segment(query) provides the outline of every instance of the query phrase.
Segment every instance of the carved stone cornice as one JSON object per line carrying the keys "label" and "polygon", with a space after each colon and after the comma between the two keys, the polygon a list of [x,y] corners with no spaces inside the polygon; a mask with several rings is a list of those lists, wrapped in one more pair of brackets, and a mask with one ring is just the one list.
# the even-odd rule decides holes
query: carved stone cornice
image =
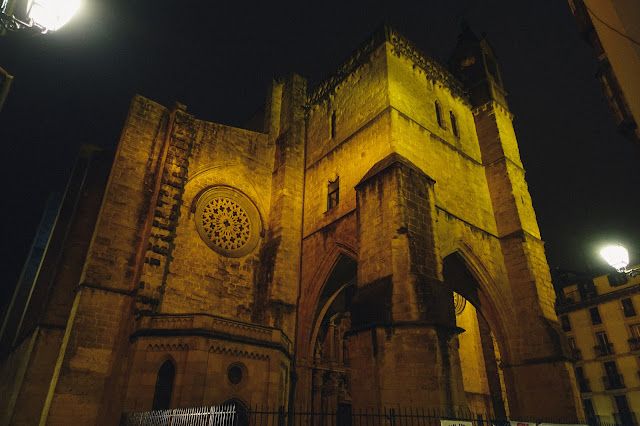
{"label": "carved stone cornice", "polygon": [[209,349],[209,353],[228,355],[235,357],[239,357],[258,360],[269,360],[269,355],[241,350],[237,348],[227,348],[219,346],[211,346]]}
{"label": "carved stone cornice", "polygon": [[200,337],[250,345],[256,347],[276,349],[284,354],[287,358],[292,358],[292,346],[290,341],[282,330],[251,323],[232,320],[208,314],[192,313],[194,314],[149,314],[143,315],[139,318],[137,330],[129,337],[132,342],[139,339],[154,338],[173,338]]}

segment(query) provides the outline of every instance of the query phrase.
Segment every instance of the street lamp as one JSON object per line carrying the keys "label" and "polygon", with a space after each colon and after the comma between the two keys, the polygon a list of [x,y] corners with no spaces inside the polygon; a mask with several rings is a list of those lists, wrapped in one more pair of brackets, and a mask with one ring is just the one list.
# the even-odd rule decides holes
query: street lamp
{"label": "street lamp", "polygon": [[629,263],[629,257],[627,249],[621,245],[617,244],[604,247],[600,252],[601,255],[607,263],[621,273],[625,273],[632,277],[640,275],[640,267],[632,269],[625,269]]}
{"label": "street lamp", "polygon": [[81,4],[81,0],[0,0],[0,33],[4,33],[7,30],[15,31],[24,28],[30,28],[34,27],[38,29],[43,33],[50,31],[56,31],[68,22],[78,10]]}

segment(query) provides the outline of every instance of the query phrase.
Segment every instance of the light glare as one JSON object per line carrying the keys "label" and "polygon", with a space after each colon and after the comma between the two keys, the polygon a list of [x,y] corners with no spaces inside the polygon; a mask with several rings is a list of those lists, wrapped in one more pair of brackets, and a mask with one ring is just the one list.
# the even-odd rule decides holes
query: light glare
{"label": "light glare", "polygon": [[618,244],[605,247],[600,252],[601,256],[607,261],[607,263],[619,271],[623,271],[629,263],[629,258],[627,249],[622,246]]}
{"label": "light glare", "polygon": [[34,24],[40,27],[45,31],[54,31],[59,29],[69,21],[81,6],[81,0],[33,0],[29,12],[29,17],[33,20]]}

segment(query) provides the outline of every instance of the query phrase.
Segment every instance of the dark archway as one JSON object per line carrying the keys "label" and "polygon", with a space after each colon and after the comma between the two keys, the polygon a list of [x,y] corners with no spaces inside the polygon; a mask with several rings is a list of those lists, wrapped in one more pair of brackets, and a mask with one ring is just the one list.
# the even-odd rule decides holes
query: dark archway
{"label": "dark archway", "polygon": [[175,368],[174,363],[170,360],[168,360],[163,363],[158,372],[153,399],[152,410],[164,410],[170,408],[172,394],[175,375]]}
{"label": "dark archway", "polygon": [[350,317],[351,303],[356,290],[356,281],[357,265],[356,261],[346,255],[341,255],[336,262],[319,298],[314,315],[314,325],[310,343],[312,346],[310,351],[313,355],[312,408],[318,411],[336,413],[342,420],[338,423],[345,424],[345,419],[350,417],[351,408],[349,354],[345,334],[351,327]]}
{"label": "dark archway", "polygon": [[505,418],[507,409],[504,379],[499,365],[500,353],[496,339],[482,311],[491,307],[481,305],[483,298],[482,290],[477,280],[468,268],[464,258],[458,253],[452,253],[443,259],[443,275],[446,286],[452,290],[455,308],[456,326],[463,328],[465,332],[458,336],[459,344],[459,357],[462,370],[464,387],[468,407],[471,411],[491,414],[498,418]]}
{"label": "dark archway", "polygon": [[232,406],[235,408],[235,412],[233,426],[249,426],[250,422],[249,419],[250,413],[248,408],[243,402],[236,398],[233,398],[226,401],[221,405],[226,406]]}

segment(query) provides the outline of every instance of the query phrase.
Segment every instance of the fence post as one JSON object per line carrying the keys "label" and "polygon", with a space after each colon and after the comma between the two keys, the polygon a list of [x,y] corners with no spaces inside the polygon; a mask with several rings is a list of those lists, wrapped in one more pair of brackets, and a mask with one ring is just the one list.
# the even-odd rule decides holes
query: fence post
{"label": "fence post", "polygon": [[279,408],[278,413],[278,426],[284,426],[285,424],[285,415],[284,406],[281,405]]}
{"label": "fence post", "polygon": [[390,424],[391,426],[395,426],[396,424],[395,414],[395,410],[394,408],[390,408],[389,412]]}

